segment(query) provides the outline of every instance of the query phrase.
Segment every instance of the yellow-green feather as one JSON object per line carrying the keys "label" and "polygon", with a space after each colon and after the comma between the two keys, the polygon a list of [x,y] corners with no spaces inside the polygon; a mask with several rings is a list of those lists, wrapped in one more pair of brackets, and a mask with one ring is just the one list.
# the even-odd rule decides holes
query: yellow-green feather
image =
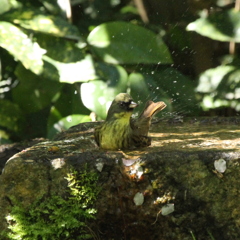
{"label": "yellow-green feather", "polygon": [[121,112],[123,113],[118,113],[114,114],[115,120],[106,121],[100,126],[95,129],[95,138],[99,146],[104,149],[110,149],[114,150],[119,149],[124,149],[132,147],[130,146],[131,145],[130,138],[132,135],[132,128],[131,128],[129,123],[131,115],[131,113],[125,112]]}

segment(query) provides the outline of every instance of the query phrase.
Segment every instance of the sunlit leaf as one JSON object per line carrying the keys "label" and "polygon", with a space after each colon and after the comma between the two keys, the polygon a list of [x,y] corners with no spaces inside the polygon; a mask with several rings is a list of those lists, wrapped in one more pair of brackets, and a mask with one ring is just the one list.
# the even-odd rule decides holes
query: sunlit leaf
{"label": "sunlit leaf", "polygon": [[43,49],[39,47],[38,43],[34,42],[24,33],[21,30],[10,23],[6,22],[0,22],[0,46],[8,51],[13,55],[15,59],[21,61],[25,68],[29,69],[36,74],[38,74],[42,72],[43,66],[42,56],[46,51]]}
{"label": "sunlit leaf", "polygon": [[115,64],[119,63],[124,64],[133,64],[137,63],[154,64],[159,63],[168,64],[172,62],[170,54],[165,44],[162,39],[151,31],[147,29],[130,23],[124,22],[112,22],[108,23],[105,23],[98,26],[90,33],[87,40],[90,46],[97,55],[106,62]]}
{"label": "sunlit leaf", "polygon": [[187,26],[187,30],[191,31],[195,31],[200,34],[204,36],[208,37],[214,40],[223,41],[231,41],[240,42],[240,30],[239,32],[240,24],[240,12],[236,11],[233,9],[226,11],[222,11],[211,14],[207,17],[202,17],[191,23]]}
{"label": "sunlit leaf", "polygon": [[37,41],[42,48],[46,49],[47,53],[45,55],[57,61],[64,63],[70,63],[77,62],[84,59],[85,55],[86,55],[85,51],[81,49],[77,46],[75,41],[71,41],[68,39],[60,37],[56,37],[51,35],[49,35],[42,33],[36,33],[35,36],[36,41]]}
{"label": "sunlit leaf", "polygon": [[199,92],[204,93],[211,93],[212,95],[216,95],[216,96],[228,99],[240,99],[240,68],[235,66],[229,66],[231,65],[227,66],[220,66],[213,69],[210,69],[204,72],[200,77],[198,86],[196,90]]}
{"label": "sunlit leaf", "polygon": [[235,3],[235,0],[227,0],[229,1],[223,0],[219,0],[215,1],[217,6],[224,8],[222,7],[228,7],[230,5]]}
{"label": "sunlit leaf", "polygon": [[0,130],[0,144],[7,144],[11,143],[10,138],[9,140],[10,137],[8,133],[6,131]]}
{"label": "sunlit leaf", "polygon": [[42,32],[56,36],[63,37],[65,37],[78,40],[80,39],[80,35],[78,29],[73,25],[69,23],[64,19],[60,17],[52,15],[48,15],[41,12],[37,9],[31,8],[24,8],[24,10],[16,10],[5,14],[4,17],[7,21],[10,21],[24,28],[32,30],[39,32]]}
{"label": "sunlit leaf", "polygon": [[121,92],[126,92],[127,86],[127,82],[128,76],[126,72],[123,67],[117,66],[109,66],[105,65],[105,66],[101,68],[105,77],[110,76],[116,76],[111,78],[103,80],[96,80],[86,83],[81,84],[81,97],[84,104],[87,108],[96,113],[99,117],[103,119],[106,117],[107,111],[111,103],[117,94]]}
{"label": "sunlit leaf", "polygon": [[199,83],[196,89],[198,92],[202,94],[203,98],[202,104],[205,109],[218,107],[225,106],[229,106],[236,109],[238,112],[240,109],[240,68],[235,66],[219,66],[219,67],[205,71],[199,78]]}
{"label": "sunlit leaf", "polygon": [[69,83],[82,82],[91,80],[96,78],[94,63],[91,55],[87,54],[81,49],[77,47],[75,42],[67,40],[67,39],[44,34],[40,34],[36,34],[36,38],[39,44],[47,50],[47,54],[43,57],[44,61],[44,70],[42,76],[43,76],[52,80]]}
{"label": "sunlit leaf", "polygon": [[[71,63],[63,63],[52,59],[45,55],[43,59],[49,64],[46,65],[46,69],[44,69],[44,76],[47,77],[57,80],[61,82],[71,83],[78,82],[85,82],[97,78],[93,62],[91,55],[86,55],[86,56],[83,60]],[[53,68],[57,71],[57,75],[52,75],[53,71],[48,71]]]}
{"label": "sunlit leaf", "polygon": [[223,79],[225,79],[224,81],[226,81],[226,78],[230,75],[228,74],[232,72],[237,68],[233,66],[220,66],[215,68],[206,70],[205,72],[200,75],[198,85],[196,89],[198,92],[205,93],[212,93],[216,91]]}
{"label": "sunlit leaf", "polygon": [[4,14],[3,13],[8,11],[9,10],[11,6],[8,0],[1,0],[1,3],[0,14]]}
{"label": "sunlit leaf", "polygon": [[37,76],[20,65],[16,68],[16,74],[20,82],[12,91],[14,101],[17,102],[24,112],[28,113],[32,112],[36,112],[51,104],[52,101],[55,96],[60,90],[62,86],[60,83],[48,80],[42,78]]}
{"label": "sunlit leaf", "polygon": [[51,139],[52,138],[58,133],[68,129],[69,128],[80,123],[86,122],[90,122],[91,120],[91,118],[87,115],[76,114],[74,115],[70,115],[59,120],[58,122],[54,123],[54,125],[49,128],[48,135],[47,137]]}

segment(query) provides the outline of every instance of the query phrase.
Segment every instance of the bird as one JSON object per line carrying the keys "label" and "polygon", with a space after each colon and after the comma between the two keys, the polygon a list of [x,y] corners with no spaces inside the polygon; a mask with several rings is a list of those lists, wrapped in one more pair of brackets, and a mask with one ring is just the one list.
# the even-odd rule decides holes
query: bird
{"label": "bird", "polygon": [[147,136],[151,123],[151,121],[154,115],[165,108],[166,104],[162,101],[158,102],[148,101],[147,102],[144,109],[137,119],[133,119],[132,116],[133,110],[139,105],[134,102],[132,97],[127,93],[119,93],[112,102],[107,114],[106,120],[101,125],[96,127],[94,133],[94,137],[97,144],[100,148],[108,150],[117,150],[132,149],[136,148],[145,147],[151,145],[151,138]]}

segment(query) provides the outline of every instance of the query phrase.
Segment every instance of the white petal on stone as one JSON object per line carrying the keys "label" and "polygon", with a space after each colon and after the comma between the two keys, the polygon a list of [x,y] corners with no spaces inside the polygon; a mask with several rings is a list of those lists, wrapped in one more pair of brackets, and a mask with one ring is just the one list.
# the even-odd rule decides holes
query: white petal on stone
{"label": "white petal on stone", "polygon": [[174,204],[167,204],[163,206],[161,210],[162,210],[161,213],[163,216],[169,215],[170,213],[174,212]]}
{"label": "white petal on stone", "polygon": [[143,204],[144,200],[144,195],[142,193],[138,192],[139,193],[136,193],[133,200],[136,206],[139,206]]}
{"label": "white petal on stone", "polygon": [[96,166],[97,169],[100,173],[102,171],[104,164],[102,163],[97,163]]}
{"label": "white petal on stone", "polygon": [[226,161],[223,159],[218,159],[220,160],[215,160],[214,162],[214,166],[217,171],[221,173],[224,173],[225,172],[227,167],[226,166]]}
{"label": "white petal on stone", "polygon": [[122,161],[124,165],[128,167],[129,166],[133,165],[137,160],[138,159],[126,159],[122,158]]}
{"label": "white petal on stone", "polygon": [[64,158],[55,158],[57,159],[53,159],[51,162],[52,166],[55,170],[61,168],[65,165],[66,162],[65,162]]}

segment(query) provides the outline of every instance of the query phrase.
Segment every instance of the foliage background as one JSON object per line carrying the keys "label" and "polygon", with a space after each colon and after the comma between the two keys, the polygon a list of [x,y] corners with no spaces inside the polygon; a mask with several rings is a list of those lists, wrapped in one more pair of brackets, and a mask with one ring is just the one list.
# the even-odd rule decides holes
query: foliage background
{"label": "foliage background", "polygon": [[129,92],[137,102],[142,103],[149,99],[166,101],[168,108],[163,114],[167,117],[177,115],[237,115],[240,108],[240,76],[238,44],[240,40],[240,0],[226,0],[131,0],[35,0],[2,0],[0,11],[0,139],[1,143],[39,137],[52,137],[56,132],[81,122],[90,121],[96,116],[97,120],[104,119],[108,108],[115,95],[120,92]]}

